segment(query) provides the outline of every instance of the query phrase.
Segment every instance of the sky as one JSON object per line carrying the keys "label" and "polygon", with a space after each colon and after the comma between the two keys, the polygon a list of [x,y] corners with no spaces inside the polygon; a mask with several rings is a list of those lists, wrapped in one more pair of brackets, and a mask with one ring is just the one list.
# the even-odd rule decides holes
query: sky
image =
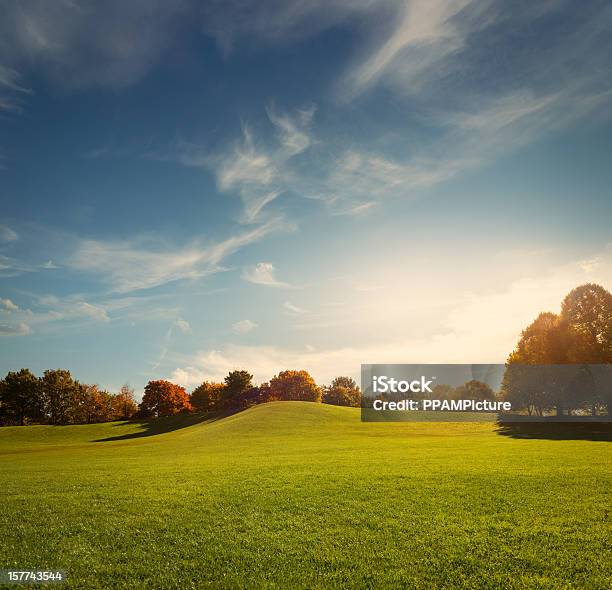
{"label": "sky", "polygon": [[563,296],[579,283],[596,282],[612,289],[612,33],[612,4],[606,1],[378,0],[143,1],[5,0],[0,9],[0,370],[68,368],[78,380],[115,391],[126,381],[140,391],[149,379],[170,379],[190,389],[204,380],[221,380],[230,369],[247,368],[259,384],[284,369],[307,369],[322,385],[338,375],[359,376],[361,363],[503,363],[523,328],[543,310],[558,312]]}

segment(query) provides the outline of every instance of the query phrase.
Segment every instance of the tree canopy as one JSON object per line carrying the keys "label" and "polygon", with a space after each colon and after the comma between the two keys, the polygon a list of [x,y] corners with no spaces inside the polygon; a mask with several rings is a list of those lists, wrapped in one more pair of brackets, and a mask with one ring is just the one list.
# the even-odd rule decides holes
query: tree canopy
{"label": "tree canopy", "polygon": [[187,412],[192,410],[189,398],[184,388],[171,382],[164,380],[154,380],[148,382],[144,390],[144,394],[140,407],[143,414],[156,417],[169,416],[177,414],[181,412]]}
{"label": "tree canopy", "polygon": [[43,415],[43,407],[42,400],[39,394],[39,382],[36,376],[27,369],[22,369],[17,372],[9,372],[0,384],[0,398],[1,402],[0,423],[5,422],[9,424],[15,424],[24,425],[27,420],[33,421],[40,420]]}
{"label": "tree canopy", "polygon": [[287,370],[281,372],[270,380],[269,385],[269,395],[271,400],[296,401],[307,401],[320,402],[322,398],[322,392],[308,372],[304,370]]}

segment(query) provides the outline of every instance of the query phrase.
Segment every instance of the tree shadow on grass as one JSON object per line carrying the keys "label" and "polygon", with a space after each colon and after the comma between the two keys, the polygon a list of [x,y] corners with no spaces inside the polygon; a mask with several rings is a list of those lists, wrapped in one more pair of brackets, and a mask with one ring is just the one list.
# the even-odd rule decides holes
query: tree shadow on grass
{"label": "tree shadow on grass", "polygon": [[496,433],[501,435],[521,439],[575,440],[606,441],[612,442],[612,422],[597,422],[593,421],[587,422],[530,422],[520,422],[498,421]]}
{"label": "tree shadow on grass", "polygon": [[[131,432],[126,434],[97,439],[91,442],[104,442],[126,440],[154,436],[182,429],[199,423],[213,421],[223,417],[219,414],[179,414],[179,415],[147,420],[142,420],[137,422],[139,430],[135,432]],[[115,427],[124,427],[130,423],[122,422],[113,426]]]}

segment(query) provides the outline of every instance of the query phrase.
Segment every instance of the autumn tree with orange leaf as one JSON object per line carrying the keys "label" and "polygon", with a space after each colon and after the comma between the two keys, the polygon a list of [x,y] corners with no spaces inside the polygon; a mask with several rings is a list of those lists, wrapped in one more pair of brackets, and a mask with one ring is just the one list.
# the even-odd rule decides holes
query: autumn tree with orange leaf
{"label": "autumn tree with orange leaf", "polygon": [[322,398],[322,392],[308,372],[304,370],[287,370],[281,372],[270,380],[267,392],[269,401],[279,400],[286,401],[302,401],[321,402]]}
{"label": "autumn tree with orange leaf", "polygon": [[189,401],[189,397],[184,388],[168,381],[164,380],[149,381],[145,388],[143,398],[140,406],[140,410],[143,415],[156,417],[169,416],[184,412],[192,411],[192,407]]}

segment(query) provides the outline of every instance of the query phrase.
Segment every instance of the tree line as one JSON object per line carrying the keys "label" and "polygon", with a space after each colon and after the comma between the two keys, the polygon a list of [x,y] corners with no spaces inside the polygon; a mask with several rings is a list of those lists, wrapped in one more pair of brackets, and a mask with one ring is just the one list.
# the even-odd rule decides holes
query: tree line
{"label": "tree line", "polygon": [[188,394],[185,388],[166,380],[152,380],[146,385],[141,403],[137,404],[133,389],[126,384],[115,394],[102,390],[96,385],[83,384],[73,378],[69,371],[62,369],[48,370],[40,377],[36,377],[28,368],[13,372],[9,372],[0,383],[0,425],[53,424],[81,424],[121,420],[154,418],[192,412],[203,413],[242,410],[257,404],[273,401],[306,401],[356,407],[360,405],[361,393],[355,381],[348,377],[336,377],[329,386],[319,387],[307,371],[288,370],[281,372],[269,381],[258,386],[253,383],[253,375],[245,370],[235,370],[228,373],[223,382],[213,382],[205,381]]}
{"label": "tree line", "polygon": [[135,400],[134,391],[127,385],[122,386],[118,393],[112,394],[94,385],[83,384],[73,378],[70,371],[62,369],[46,370],[41,377],[36,377],[28,368],[15,372],[9,372],[0,383],[0,425],[21,425],[35,423],[58,424],[71,424],[90,423],[132,418],[138,411],[138,406]]}

